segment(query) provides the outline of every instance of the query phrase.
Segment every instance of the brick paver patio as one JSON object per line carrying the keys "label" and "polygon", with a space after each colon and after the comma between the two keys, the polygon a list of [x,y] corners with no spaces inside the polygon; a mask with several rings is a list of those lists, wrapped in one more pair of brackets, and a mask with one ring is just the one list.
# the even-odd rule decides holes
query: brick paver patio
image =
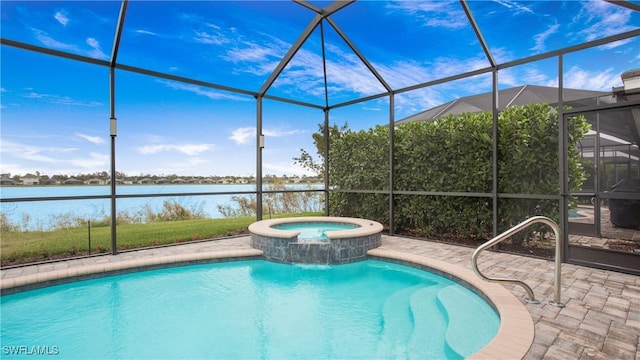
{"label": "brick paver patio", "polygon": [[[535,339],[524,359],[640,359],[640,276],[631,275],[562,263],[562,301],[567,307],[561,308],[548,304],[549,300],[553,300],[553,262],[544,260],[487,251],[480,256],[479,266],[489,276],[512,277],[522,280],[531,286],[541,304],[525,304],[535,324]],[[171,257],[176,258],[188,254],[207,254],[251,249],[248,236],[127,252],[114,256],[108,255],[1,270],[1,281],[6,284],[19,281],[24,278],[56,271],[100,266],[107,263],[130,262],[137,259]],[[392,236],[383,235],[382,249],[408,253],[422,257],[436,259],[470,269],[470,260],[473,249],[464,247]],[[525,294],[521,288],[507,285],[507,289],[517,297],[522,298]]]}

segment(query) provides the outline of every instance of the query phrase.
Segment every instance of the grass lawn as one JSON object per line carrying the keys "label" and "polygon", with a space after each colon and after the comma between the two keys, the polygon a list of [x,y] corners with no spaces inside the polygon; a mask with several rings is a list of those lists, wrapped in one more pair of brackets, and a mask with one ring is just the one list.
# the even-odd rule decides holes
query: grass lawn
{"label": "grass lawn", "polygon": [[[106,252],[111,250],[111,226],[100,226],[89,229],[85,227],[50,231],[33,231],[29,232],[9,231],[1,232],[0,250],[2,267],[21,263],[34,262],[57,258],[64,258],[88,254],[90,248],[92,253]],[[218,219],[203,219],[163,222],[157,222],[146,224],[117,224],[117,249],[131,249],[197,240],[215,238],[247,233],[247,227],[255,221],[255,217],[238,217]],[[279,215],[279,217],[296,216],[318,216],[322,213],[302,213],[293,215]]]}

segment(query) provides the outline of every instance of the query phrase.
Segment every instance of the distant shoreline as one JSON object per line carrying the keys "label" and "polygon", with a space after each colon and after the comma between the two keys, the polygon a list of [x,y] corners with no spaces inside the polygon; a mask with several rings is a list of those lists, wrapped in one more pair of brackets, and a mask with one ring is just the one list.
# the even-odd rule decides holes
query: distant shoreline
{"label": "distant shoreline", "polygon": [[[149,182],[141,183],[137,182],[133,183],[117,182],[116,186],[149,186],[164,185],[179,186],[190,185],[199,186],[222,185],[227,185],[231,186],[238,185],[256,185],[256,182],[237,182],[239,183],[231,182]],[[56,187],[79,186],[110,186],[110,183],[92,183],[79,182],[75,183],[71,183],[63,184],[65,183],[45,184],[4,184],[0,183],[0,187],[5,187],[9,188],[16,187]],[[284,185],[320,185],[324,182],[315,180],[313,181],[283,182]],[[273,183],[270,181],[266,181],[262,184],[268,184]]]}

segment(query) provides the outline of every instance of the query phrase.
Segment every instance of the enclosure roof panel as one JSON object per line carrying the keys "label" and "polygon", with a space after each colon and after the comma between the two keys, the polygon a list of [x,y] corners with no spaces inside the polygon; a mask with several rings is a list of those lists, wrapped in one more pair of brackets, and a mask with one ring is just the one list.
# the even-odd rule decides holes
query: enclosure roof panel
{"label": "enclosure roof panel", "polygon": [[116,26],[121,3],[113,1],[1,1],[1,37],[49,49],[105,61],[109,60],[114,39]]}
{"label": "enclosure roof panel", "polygon": [[[605,1],[469,1],[469,7],[476,16],[478,24],[484,34],[487,44],[499,63],[506,62],[568,47],[627,31],[638,29],[640,25],[640,14],[637,3],[631,3],[626,6]],[[633,40],[626,40],[606,46],[619,47]]]}
{"label": "enclosure roof panel", "polygon": [[[341,1],[288,1],[2,1],[2,38],[35,46],[103,61],[113,60],[119,67],[131,67],[234,89],[325,106],[414,87],[467,72],[490,68],[497,65],[622,33],[640,29],[640,6],[637,2],[577,1],[543,1],[529,2],[507,1]],[[604,56],[598,58],[601,67],[615,68],[609,72],[621,72],[638,64],[639,39],[632,37],[601,46]],[[124,8],[121,36],[117,31],[120,11]]]}
{"label": "enclosure roof panel", "polygon": [[469,21],[462,8],[459,1],[401,1],[393,2],[359,1],[332,16],[338,26],[342,29],[388,83],[395,89],[403,88],[467,71],[489,67],[490,63],[484,54],[480,42],[474,33]]}
{"label": "enclosure roof panel", "polygon": [[118,62],[124,64],[236,88],[257,92],[295,41],[298,35],[316,14],[293,2],[225,1],[131,1],[128,6]]}

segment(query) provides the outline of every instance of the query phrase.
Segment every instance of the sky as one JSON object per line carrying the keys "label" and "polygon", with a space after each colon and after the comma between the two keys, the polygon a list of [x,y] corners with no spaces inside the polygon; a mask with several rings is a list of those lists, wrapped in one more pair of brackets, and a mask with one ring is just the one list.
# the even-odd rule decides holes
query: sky
{"label": "sky", "polygon": [[[324,120],[323,108],[386,92],[384,83],[395,90],[490,66],[486,56],[458,1],[360,1],[350,4],[313,29],[285,68],[274,79],[271,75],[314,18],[315,12],[299,4],[286,1],[129,1],[116,59],[117,64],[242,90],[234,92],[132,72],[119,68],[115,70],[116,170],[127,175],[246,176],[256,175],[256,94],[265,90],[267,96],[290,99],[310,105],[302,106],[265,98],[262,103],[265,146],[262,155],[263,175],[313,175],[293,162],[303,148],[313,153],[312,135]],[[4,45],[0,46],[0,173],[15,176],[29,173],[74,175],[109,171],[111,149],[109,68]],[[640,28],[640,12],[602,1],[468,1],[468,5],[495,62],[502,64]],[[1,38],[102,61],[112,61],[117,19],[121,4],[116,1],[1,1]],[[563,56],[562,78],[564,87],[607,92],[622,85],[620,74],[640,67],[640,39],[635,37]],[[394,97],[394,119],[398,120],[454,99],[491,91],[491,76],[486,74],[398,94]],[[359,130],[389,124],[389,96],[330,109],[329,122]],[[558,58],[550,58],[498,71],[499,88],[527,85],[558,86]],[[311,1],[312,6],[323,7],[331,3]]]}

